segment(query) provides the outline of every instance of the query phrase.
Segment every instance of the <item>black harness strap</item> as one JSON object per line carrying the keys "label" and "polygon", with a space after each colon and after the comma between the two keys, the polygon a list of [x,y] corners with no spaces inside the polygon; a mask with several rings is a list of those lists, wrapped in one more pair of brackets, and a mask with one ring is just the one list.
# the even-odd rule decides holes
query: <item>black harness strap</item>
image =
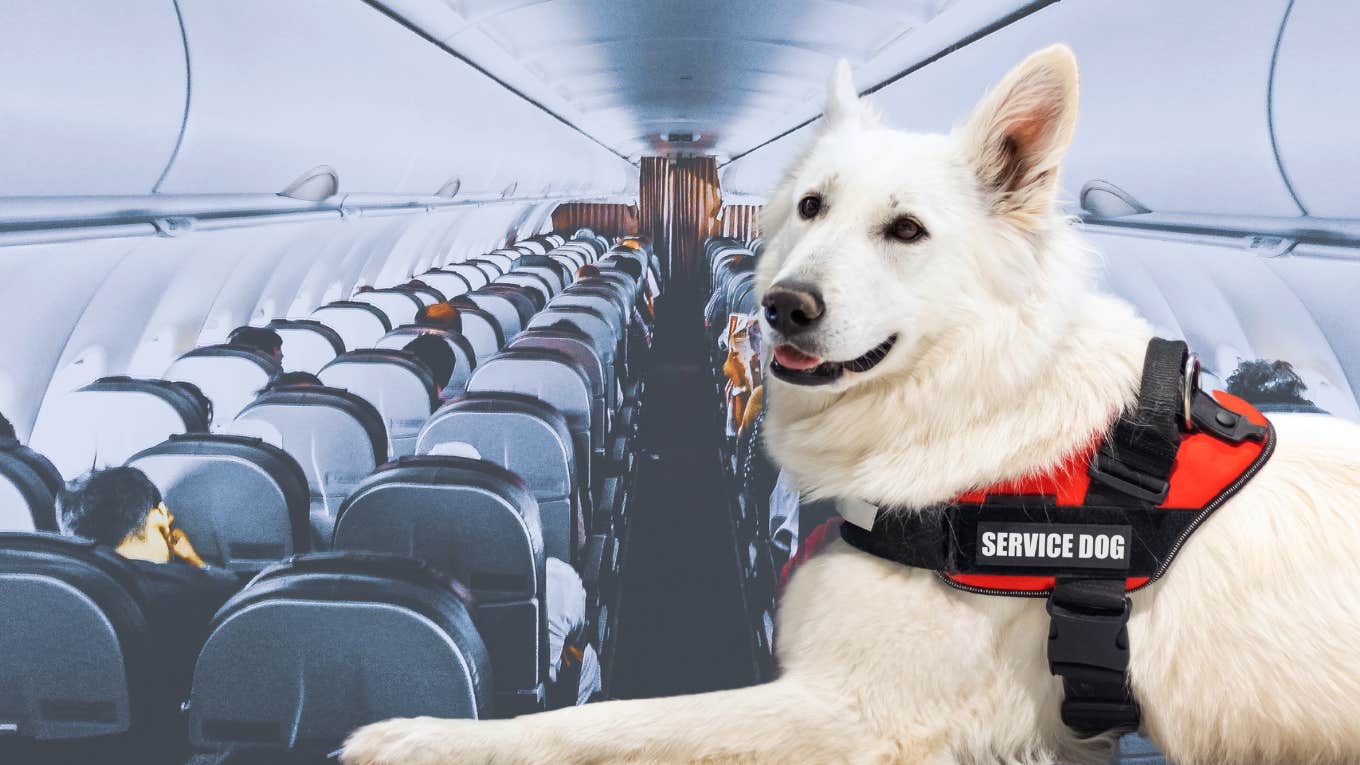
{"label": "black harness strap", "polygon": [[[1197,390],[1196,366],[1184,342],[1153,339],[1148,345],[1137,402],[1111,429],[1090,462],[1091,483],[1082,506],[1058,506],[1053,497],[1013,495],[989,497],[979,504],[952,504],[921,510],[880,508],[870,531],[847,522],[840,526],[843,539],[859,549],[900,564],[938,571],[946,583],[977,593],[1047,597],[1050,628],[1048,655],[1051,672],[1064,680],[1063,721],[1083,736],[1138,729],[1141,712],[1126,683],[1129,652],[1127,578],[1159,578],[1185,539],[1215,507],[1176,509],[1155,507],[1166,499],[1183,431],[1195,427],[1231,443],[1265,439],[1269,431],[1219,404],[1212,396]],[[1123,541],[1122,553],[1098,560],[1011,558],[1006,562],[984,547],[988,534],[1014,536],[1013,531],[1036,533],[1055,547],[1072,534],[1098,535],[1111,544]],[[942,574],[1054,575],[1056,583],[1051,591],[1003,591],[967,587]],[[1268,441],[1250,475],[1269,457],[1273,444]]]}

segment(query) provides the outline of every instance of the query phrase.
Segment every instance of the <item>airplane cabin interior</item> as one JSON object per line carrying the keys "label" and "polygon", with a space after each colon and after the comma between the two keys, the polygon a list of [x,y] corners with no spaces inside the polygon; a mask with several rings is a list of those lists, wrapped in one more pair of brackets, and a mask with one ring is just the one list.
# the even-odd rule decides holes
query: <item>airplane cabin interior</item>
{"label": "airplane cabin interior", "polygon": [[[397,716],[502,718],[578,704],[733,688],[773,679],[780,585],[807,536],[836,511],[834,501],[803,498],[763,447],[762,331],[755,268],[766,248],[759,216],[784,171],[819,130],[826,80],[838,58],[852,63],[856,87],[895,129],[947,132],[1013,63],[1047,44],[1067,42],[1081,62],[1081,118],[1061,176],[1062,205],[1095,253],[1100,284],[1133,304],[1163,337],[1187,340],[1200,356],[1204,380],[1268,411],[1312,411],[1360,422],[1360,196],[1356,195],[1360,5],[1304,1],[872,0],[621,2],[606,0],[0,0],[0,411],[13,433],[0,433],[0,761],[228,765],[323,762],[357,726]],[[165,556],[219,573],[218,590],[181,601],[142,582],[146,566],[73,529],[72,485],[115,473],[144,482]],[[1122,740],[1116,762],[1165,762],[1144,738]]]}

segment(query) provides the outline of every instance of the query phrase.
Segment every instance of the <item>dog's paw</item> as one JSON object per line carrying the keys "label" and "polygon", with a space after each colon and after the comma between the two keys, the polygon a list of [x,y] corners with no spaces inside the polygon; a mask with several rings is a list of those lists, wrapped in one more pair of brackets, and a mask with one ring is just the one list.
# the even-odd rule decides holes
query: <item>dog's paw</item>
{"label": "dog's paw", "polygon": [[494,753],[487,747],[478,745],[481,733],[492,723],[467,720],[450,720],[423,717],[404,719],[394,719],[365,726],[351,733],[339,753],[339,762],[345,765],[470,765],[488,762]]}

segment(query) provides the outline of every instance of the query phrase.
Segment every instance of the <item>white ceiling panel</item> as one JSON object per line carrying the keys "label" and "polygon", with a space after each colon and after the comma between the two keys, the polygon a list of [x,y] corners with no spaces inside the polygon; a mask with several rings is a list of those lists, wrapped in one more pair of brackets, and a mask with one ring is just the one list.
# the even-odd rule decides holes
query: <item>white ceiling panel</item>
{"label": "white ceiling panel", "polygon": [[[630,159],[657,153],[712,153],[723,159],[744,152],[820,113],[824,83],[837,59],[846,58],[857,68],[857,80],[867,87],[894,76],[938,50],[1019,9],[1040,3],[1009,0],[706,0],[651,2],[596,0],[372,0]],[[693,133],[694,143],[671,143],[665,139],[671,133]]]}

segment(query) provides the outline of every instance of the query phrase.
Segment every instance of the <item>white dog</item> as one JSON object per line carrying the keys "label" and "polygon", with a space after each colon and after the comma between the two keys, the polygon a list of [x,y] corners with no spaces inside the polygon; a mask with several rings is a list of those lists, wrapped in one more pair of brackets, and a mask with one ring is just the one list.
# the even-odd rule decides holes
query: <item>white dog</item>
{"label": "white dog", "polygon": [[[823,132],[768,202],[764,222],[768,244],[758,278],[766,296],[788,289],[820,292],[815,330],[790,338],[775,331],[776,359],[786,373],[769,378],[768,445],[807,492],[897,506],[927,507],[974,487],[1047,471],[1107,429],[1135,395],[1151,329],[1129,306],[1093,288],[1086,249],[1055,206],[1058,169],[1077,122],[1077,63],[1068,48],[1052,47],[1029,57],[987,95],[964,125],[947,135],[914,135],[884,129],[857,99],[844,63],[833,80]],[[693,696],[599,703],[504,721],[393,720],[359,729],[340,757],[348,765],[441,765],[448,763],[760,762],[765,763],[1049,763],[1093,760],[1107,753],[1108,738],[1080,741],[1060,720],[1061,683],[1050,674],[1046,659],[1047,616],[1041,600],[972,595],[944,585],[930,572],[887,562],[838,542],[797,570],[782,601],[778,625],[779,679],[763,686]],[[1163,578],[1132,596],[1130,679],[1143,713],[1143,730],[1179,765],[1360,762],[1360,427],[1320,415],[1279,415],[1276,453],[1257,476],[1197,532]]]}

